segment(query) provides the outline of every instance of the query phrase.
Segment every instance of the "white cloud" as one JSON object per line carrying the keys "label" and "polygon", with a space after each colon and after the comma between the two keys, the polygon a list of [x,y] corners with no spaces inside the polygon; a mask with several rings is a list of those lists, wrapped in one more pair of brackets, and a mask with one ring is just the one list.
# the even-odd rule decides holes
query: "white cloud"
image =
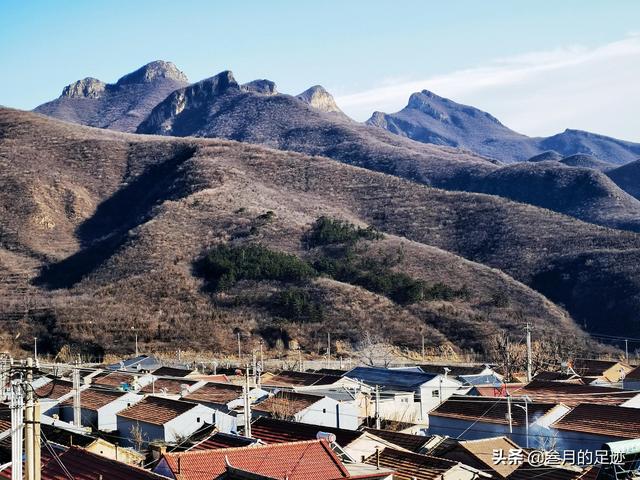
{"label": "white cloud", "polygon": [[336,101],[344,111],[359,120],[365,120],[375,110],[394,112],[404,107],[411,93],[425,89],[459,102],[469,104],[490,112],[509,127],[530,135],[550,135],[568,128],[577,128],[640,142],[640,122],[637,117],[640,110],[639,82],[640,74],[640,34],[634,33],[624,39],[590,49],[578,45],[548,51],[532,52],[517,56],[495,60],[486,66],[462,70],[418,80],[384,82],[377,88],[337,97]]}

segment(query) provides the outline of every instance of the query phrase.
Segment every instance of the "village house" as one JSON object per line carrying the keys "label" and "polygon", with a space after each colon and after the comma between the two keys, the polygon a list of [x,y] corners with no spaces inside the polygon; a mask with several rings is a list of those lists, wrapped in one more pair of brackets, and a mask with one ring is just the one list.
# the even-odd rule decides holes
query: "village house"
{"label": "village house", "polygon": [[[615,405],[620,405],[633,400],[637,402],[640,398],[637,392],[602,386],[579,384],[568,382],[546,381],[535,379],[527,384],[508,389],[509,395],[514,399],[526,397],[535,402],[548,403],[562,403],[571,407],[583,403],[595,403]],[[489,397],[494,396],[504,397],[504,391],[486,386],[478,386],[471,390],[470,394]]]}
{"label": "village house", "polygon": [[559,372],[561,371],[554,371],[547,370],[543,371],[539,371],[533,376],[533,380],[545,381],[564,382],[572,383],[585,384],[584,383],[579,375],[572,371],[571,372],[567,371]]}
{"label": "village house", "polygon": [[[65,380],[54,379],[35,389],[35,393],[40,400],[41,410],[43,416],[45,415],[49,416],[58,414],[58,405],[74,395],[73,383]],[[80,386],[80,391],[83,391],[89,388],[89,384]]]}
{"label": "village house", "polygon": [[123,360],[117,363],[111,364],[104,367],[107,370],[124,372],[135,373],[149,373],[162,367],[163,365],[162,361],[154,356],[146,355],[141,355]]}
{"label": "village house", "polygon": [[137,374],[118,372],[110,372],[106,371],[97,375],[92,379],[91,384],[100,386],[104,388],[108,388],[113,390],[137,392],[151,382],[153,378],[150,374]]}
{"label": "village house", "polygon": [[360,424],[358,408],[350,403],[343,403],[328,397],[309,394],[285,391],[279,391],[274,395],[253,406],[252,410],[254,418],[262,416],[268,416],[274,418],[293,420],[299,422],[356,430]]}
{"label": "village house", "polygon": [[[366,384],[373,388],[378,387],[382,398],[392,397],[395,403],[397,394],[402,394],[412,393],[414,402],[406,412],[404,420],[409,422],[426,421],[429,412],[459,390],[462,386],[461,382],[445,374],[423,373],[374,367],[356,367],[344,375],[348,377]],[[407,399],[400,397],[401,402]],[[410,412],[414,412],[412,416]]]}
{"label": "village house", "polygon": [[585,359],[577,358],[568,364],[568,371],[579,375],[586,383],[593,384],[598,384],[611,385],[620,384],[625,377],[634,368],[623,362],[612,360],[603,360]]}
{"label": "village house", "polygon": [[447,373],[447,375],[456,378],[469,375],[475,376],[478,375],[493,375],[501,378],[503,377],[490,366],[486,364],[473,364],[451,363],[444,364],[440,363],[432,363],[430,364],[424,363],[417,366],[420,372],[431,374],[443,374]]}
{"label": "village house", "polygon": [[171,367],[167,366],[163,366],[151,372],[156,378],[161,377],[184,378],[188,377],[192,377],[200,373],[196,370],[184,368]]}
{"label": "village house", "polygon": [[621,381],[622,387],[626,389],[633,390],[640,390],[640,367],[637,367],[626,373],[625,377]]}
{"label": "village house", "polygon": [[151,377],[151,381],[147,385],[140,389],[140,393],[150,395],[154,395],[163,396],[169,398],[177,399],[197,390],[207,383],[203,381],[190,380],[185,378],[173,378],[157,377],[152,374]]}
{"label": "village house", "polygon": [[225,478],[246,479],[331,480],[359,478],[361,480],[391,480],[393,471],[386,468],[377,468],[362,464],[346,464],[338,457],[327,442],[323,440],[313,440],[300,442],[278,443],[263,446],[194,451],[179,453],[165,453],[153,472],[175,480],[213,480]]}
{"label": "village house", "polygon": [[[215,425],[220,432],[233,433],[238,433],[238,425],[244,424],[244,409],[243,388],[242,386],[229,383],[206,383],[201,387],[193,391],[185,393],[182,398],[188,401],[199,403],[215,410]],[[254,403],[267,397],[270,393],[260,388],[251,388],[248,393],[250,403]]]}
{"label": "village house", "polygon": [[587,450],[594,452],[601,449],[603,444],[616,441],[640,438],[640,409],[601,404],[582,403],[578,405],[565,415],[553,422],[550,426],[559,449],[566,450]]}
{"label": "village house", "polygon": [[[336,454],[344,461],[354,462],[363,461],[377,451],[387,447],[402,448],[396,444],[367,430],[352,430],[280,420],[266,417],[260,417],[252,423],[252,437],[259,439],[262,443],[267,444],[323,439],[329,443]],[[426,437],[421,437],[424,443]],[[406,435],[413,438],[413,435]]]}
{"label": "village house", "polygon": [[66,479],[70,476],[75,480],[117,479],[138,480],[164,480],[162,477],[147,470],[102,456],[79,447],[72,447],[57,455],[57,459],[52,458],[43,465],[41,475],[41,480],[53,480]]}
{"label": "village house", "polygon": [[494,457],[496,456],[494,452],[504,452],[504,456],[508,456],[509,452],[521,450],[520,446],[505,436],[491,437],[475,440],[457,440],[449,438],[428,451],[429,455],[435,456],[446,459],[459,462],[491,474],[495,478],[507,479],[518,467],[517,462],[495,462]]}
{"label": "village house", "polygon": [[181,439],[190,435],[201,428],[204,423],[213,424],[215,411],[203,405],[195,403],[155,396],[147,396],[146,398],[128,408],[117,413],[117,430],[127,446],[145,446],[154,441],[161,441],[167,443],[174,443]]}
{"label": "village house", "polygon": [[[90,427],[94,430],[98,430],[107,432],[117,430],[116,414],[142,400],[143,396],[130,392],[122,392],[105,390],[93,388],[88,388],[81,391],[80,400],[80,414],[81,426]],[[73,422],[74,418],[74,399],[71,397],[62,402],[58,406],[58,414],[60,419],[67,422]]]}
{"label": "village house", "polygon": [[[529,402],[525,399],[487,398],[479,397],[453,396],[429,414],[429,434],[472,440],[481,439],[489,437],[507,436],[517,444],[534,448],[545,441],[549,437],[548,426],[568,412],[570,408],[562,404]],[[511,404],[511,421],[509,421],[509,404]]]}
{"label": "village house", "polygon": [[378,468],[386,468],[395,472],[393,478],[411,480],[477,480],[485,478],[491,478],[491,475],[477,469],[458,462],[393,448],[387,448],[373,455],[366,460],[367,463]]}
{"label": "village house", "polygon": [[265,373],[261,375],[261,386],[266,387],[281,388],[309,387],[313,386],[324,387],[331,385],[340,385],[344,383],[355,384],[348,379],[346,379],[339,375],[313,373],[311,372],[302,372],[290,370],[285,370],[275,373]]}

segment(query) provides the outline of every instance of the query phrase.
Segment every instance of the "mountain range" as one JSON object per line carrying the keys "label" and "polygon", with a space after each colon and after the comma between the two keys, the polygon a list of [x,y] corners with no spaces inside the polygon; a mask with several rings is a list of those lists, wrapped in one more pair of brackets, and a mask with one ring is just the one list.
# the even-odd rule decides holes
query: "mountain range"
{"label": "mountain range", "polygon": [[590,155],[603,162],[620,165],[636,160],[640,155],[640,144],[620,140],[584,131],[568,129],[561,133],[548,137],[529,137],[511,130],[490,114],[471,106],[460,104],[426,90],[412,94],[406,107],[398,112],[390,114],[375,111],[367,123],[417,141],[466,149],[481,155],[508,163],[523,161],[547,151],[555,152],[563,156],[571,156],[577,154]]}
{"label": "mountain range", "polygon": [[[89,79],[64,88],[62,97],[35,110],[58,119],[7,109],[0,110],[0,157],[3,192],[0,196],[0,317],[29,338],[34,334],[46,338],[52,351],[63,342],[87,342],[123,349],[133,325],[145,332],[142,342],[164,348],[178,339],[192,348],[233,349],[234,331],[271,345],[297,343],[310,350],[328,330],[346,344],[355,345],[361,332],[374,329],[399,345],[417,349],[415,330],[423,331],[434,348],[488,350],[491,335],[530,319],[539,335],[570,338],[575,347],[590,343],[580,327],[599,333],[640,330],[634,313],[640,305],[639,237],[638,165],[602,155],[616,146],[631,153],[633,145],[598,136],[569,134],[552,149],[539,144],[508,160],[469,148],[484,135],[499,138],[513,153],[528,138],[510,131],[488,114],[423,93],[414,95],[408,104],[428,110],[441,139],[453,135],[441,125],[449,122],[469,145],[452,145],[444,140],[422,143],[401,132],[386,131],[384,114],[374,114],[381,122],[357,123],[346,116],[325,89],[317,85],[296,96],[279,93],[274,82],[262,79],[240,85],[229,71],[192,84],[169,62],[153,62],[111,85]],[[263,248],[321,272],[303,283],[269,279],[246,279],[221,291],[211,291],[199,266],[220,243],[235,248]],[[374,228],[381,236],[361,239],[353,252],[348,244],[310,247],[307,240],[322,218],[357,229]],[[389,278],[422,286],[424,295],[409,304],[370,278]],[[311,310],[283,313],[281,299],[295,298]],[[569,137],[577,148],[589,140],[602,150],[586,153],[569,148]]]}

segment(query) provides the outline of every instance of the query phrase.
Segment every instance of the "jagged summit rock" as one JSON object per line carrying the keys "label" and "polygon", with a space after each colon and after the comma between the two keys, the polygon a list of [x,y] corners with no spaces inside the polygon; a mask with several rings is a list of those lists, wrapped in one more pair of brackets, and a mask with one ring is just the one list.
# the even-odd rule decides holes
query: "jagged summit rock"
{"label": "jagged summit rock", "polygon": [[275,82],[265,79],[258,79],[244,84],[240,87],[245,91],[251,91],[257,93],[268,95],[274,95],[278,93]]}
{"label": "jagged summit rock", "polygon": [[347,117],[337,105],[332,95],[323,87],[316,84],[295,97],[319,111],[327,113],[335,113]]}
{"label": "jagged summit rock", "polygon": [[115,84],[108,84],[92,77],[79,80],[65,87],[60,98],[36,107],[36,112],[70,122],[96,127],[107,128],[128,132],[133,132],[155,106],[171,92],[188,84],[188,79],[172,62],[154,61],[121,78]]}
{"label": "jagged summit rock", "polygon": [[79,80],[65,87],[62,92],[61,97],[74,98],[99,98],[104,92],[106,87],[106,83],[92,77],[88,77],[81,80]]}
{"label": "jagged summit rock", "polygon": [[176,65],[171,62],[156,60],[145,65],[135,71],[123,76],[117,81],[116,85],[121,85],[153,82],[158,79],[168,79],[180,82],[188,83],[188,79],[184,73],[178,69]]}

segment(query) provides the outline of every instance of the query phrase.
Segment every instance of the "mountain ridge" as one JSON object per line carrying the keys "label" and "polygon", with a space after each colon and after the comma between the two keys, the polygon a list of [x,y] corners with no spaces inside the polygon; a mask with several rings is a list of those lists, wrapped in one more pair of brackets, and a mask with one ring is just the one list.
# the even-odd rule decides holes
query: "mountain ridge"
{"label": "mountain ridge", "polygon": [[64,88],[59,98],[36,107],[34,111],[56,118],[74,123],[129,132],[133,132],[155,106],[171,92],[189,83],[187,77],[172,63],[158,60],[147,64],[134,71],[123,76],[115,83],[110,84],[91,77],[76,81]]}
{"label": "mountain ridge", "polygon": [[640,155],[640,144],[621,140],[594,133],[568,128],[563,132],[547,137],[529,137],[511,130],[490,114],[474,107],[455,102],[427,90],[411,94],[406,107],[395,113],[374,112],[366,123],[418,141],[466,148],[478,154],[509,163],[524,161],[534,156],[550,150],[556,151],[564,156],[579,154],[589,154],[604,162],[620,165],[637,159]]}

